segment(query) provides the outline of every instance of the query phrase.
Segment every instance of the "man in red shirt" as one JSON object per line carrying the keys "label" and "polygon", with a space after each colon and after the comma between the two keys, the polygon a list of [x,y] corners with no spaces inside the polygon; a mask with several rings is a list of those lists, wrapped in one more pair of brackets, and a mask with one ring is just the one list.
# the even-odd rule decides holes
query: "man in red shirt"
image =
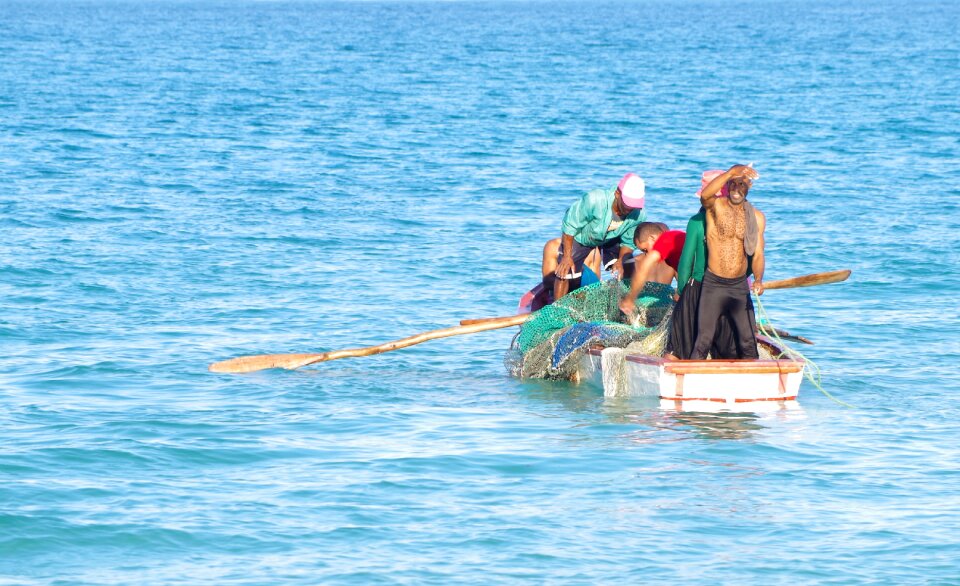
{"label": "man in red shirt", "polygon": [[648,280],[669,284],[676,274],[685,241],[685,232],[678,230],[669,230],[664,223],[644,222],[637,227],[634,236],[634,242],[638,250],[643,251],[644,255],[636,257],[636,265],[629,293],[620,301],[619,308],[629,317],[636,309],[636,299]]}

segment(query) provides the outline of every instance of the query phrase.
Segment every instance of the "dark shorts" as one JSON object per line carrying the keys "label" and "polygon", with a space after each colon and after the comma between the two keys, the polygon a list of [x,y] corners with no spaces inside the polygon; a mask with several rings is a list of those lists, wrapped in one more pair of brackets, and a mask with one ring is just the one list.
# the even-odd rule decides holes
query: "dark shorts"
{"label": "dark shorts", "polygon": [[[605,241],[596,247],[588,247],[574,241],[572,256],[574,263],[573,273],[578,276],[568,279],[569,291],[577,290],[581,285],[581,280],[585,260],[595,248],[599,248],[601,255],[601,273],[604,268],[609,268],[618,260],[621,243],[619,238]],[[552,273],[543,277],[544,288],[552,292],[556,278]],[[629,259],[625,259],[623,279],[632,277],[634,263],[626,264]],[[558,263],[564,255],[564,248],[561,242],[558,255]]]}
{"label": "dark shorts", "polygon": [[[600,248],[602,261],[601,270],[610,266],[618,259],[619,252],[621,244],[619,239],[613,239],[605,241],[596,247],[588,247],[581,244],[574,240],[572,255],[574,263],[574,273],[582,273],[584,262],[588,255],[596,248]],[[564,255],[564,248],[562,242],[559,249],[558,262]]]}

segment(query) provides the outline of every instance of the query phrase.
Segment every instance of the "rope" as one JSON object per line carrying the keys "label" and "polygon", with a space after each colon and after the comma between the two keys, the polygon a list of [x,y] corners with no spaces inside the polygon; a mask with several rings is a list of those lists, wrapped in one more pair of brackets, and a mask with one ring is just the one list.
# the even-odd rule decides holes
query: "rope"
{"label": "rope", "polygon": [[806,362],[810,367],[804,370],[806,378],[819,390],[830,399],[839,404],[852,409],[856,408],[855,406],[836,398],[823,388],[822,384],[822,374],[818,365],[814,362],[806,357],[800,352],[787,345],[780,337],[777,333],[775,328],[772,328],[768,331],[763,324],[771,324],[770,320],[760,300],[759,296],[753,293],[753,297],[760,317],[758,321],[758,328],[762,334],[770,338],[776,339],[784,350],[777,358],[783,357],[785,355],[790,358],[798,358]]}

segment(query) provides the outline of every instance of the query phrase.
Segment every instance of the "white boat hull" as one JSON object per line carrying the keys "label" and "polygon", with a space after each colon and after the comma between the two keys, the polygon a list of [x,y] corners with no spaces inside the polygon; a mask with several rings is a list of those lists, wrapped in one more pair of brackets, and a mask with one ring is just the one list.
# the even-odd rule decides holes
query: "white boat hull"
{"label": "white boat hull", "polygon": [[[584,354],[580,366],[580,379],[603,387],[606,396],[639,396],[658,397],[663,408],[691,411],[742,410],[776,410],[795,405],[803,376],[804,362],[797,359],[672,361],[641,354],[626,354],[622,367],[625,371],[618,378],[618,384],[608,383],[604,386],[602,349],[593,349]],[[761,343],[773,348],[775,356],[780,354],[780,350],[771,340],[761,339]]]}

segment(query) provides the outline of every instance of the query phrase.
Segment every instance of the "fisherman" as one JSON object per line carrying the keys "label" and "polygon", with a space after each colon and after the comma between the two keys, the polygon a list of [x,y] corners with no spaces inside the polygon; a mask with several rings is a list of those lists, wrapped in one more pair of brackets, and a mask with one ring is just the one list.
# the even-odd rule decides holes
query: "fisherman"
{"label": "fisherman", "polygon": [[[706,264],[707,251],[705,235],[705,209],[701,206],[698,212],[689,218],[686,227],[686,237],[677,271],[677,303],[674,307],[664,357],[671,359],[690,359],[697,334],[697,317],[700,295]],[[718,319],[716,334],[709,354],[715,359],[730,359],[738,356],[733,330],[727,317],[723,316]],[[695,193],[698,198],[711,180],[724,173],[720,170],[703,172],[701,179],[701,189]],[[718,197],[726,197],[727,189],[724,185]],[[750,322],[754,323],[755,317],[751,309]]]}
{"label": "fisherman", "polygon": [[675,275],[685,243],[685,232],[677,230],[669,230],[667,224],[655,222],[643,222],[637,227],[634,237],[634,243],[638,252],[635,270],[631,280],[630,290],[619,304],[621,311],[629,317],[636,311],[636,300],[648,281],[670,285]]}
{"label": "fisherman", "polygon": [[627,173],[615,188],[591,190],[569,207],[563,219],[559,254],[555,257],[545,251],[542,271],[545,287],[553,286],[555,300],[569,292],[570,280],[582,274],[584,261],[593,249],[599,250],[603,266],[619,276],[624,274],[624,259],[634,251],[633,238],[637,225],[645,219],[645,185],[643,179],[633,173]]}
{"label": "fisherman", "polygon": [[714,343],[720,317],[728,318],[733,329],[736,358],[758,358],[754,326],[753,306],[747,279],[748,270],[752,270],[754,277],[753,290],[760,296],[763,292],[765,216],[746,201],[747,194],[758,174],[748,165],[734,165],[728,171],[715,175],[699,193],[705,214],[707,260],[702,283],[697,314],[697,333],[690,359],[704,360]]}

